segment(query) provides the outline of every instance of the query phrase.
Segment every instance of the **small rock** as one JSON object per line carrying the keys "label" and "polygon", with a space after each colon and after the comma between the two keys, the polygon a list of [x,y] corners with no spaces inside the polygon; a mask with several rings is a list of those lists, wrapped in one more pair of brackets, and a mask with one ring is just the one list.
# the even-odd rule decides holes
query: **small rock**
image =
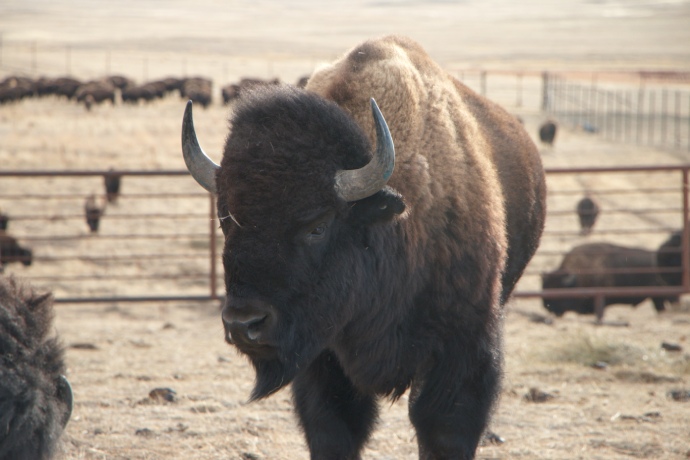
{"label": "small rock", "polygon": [[603,361],[598,361],[591,365],[592,368],[600,370],[606,370],[608,367],[608,363],[607,363]]}
{"label": "small rock", "polygon": [[151,430],[147,428],[142,428],[144,429],[138,429],[135,431],[135,435],[144,437],[149,438],[154,436],[154,432]]}
{"label": "small rock", "polygon": [[679,352],[683,350],[682,346],[678,344],[666,342],[662,342],[661,347],[663,349],[667,351],[675,352]]}
{"label": "small rock", "polygon": [[242,459],[245,460],[258,460],[261,458],[257,455],[252,453],[247,452],[243,452],[242,455]]}
{"label": "small rock", "polygon": [[157,402],[176,402],[176,392],[169,388],[155,388],[149,392],[148,396],[152,401]]}
{"label": "small rock", "polygon": [[555,396],[540,390],[536,387],[532,387],[529,391],[524,397],[525,401],[540,403],[548,401],[555,398]]}
{"label": "small rock", "polygon": [[674,400],[675,401],[682,402],[686,402],[690,401],[690,390],[672,390],[667,393],[667,396]]}

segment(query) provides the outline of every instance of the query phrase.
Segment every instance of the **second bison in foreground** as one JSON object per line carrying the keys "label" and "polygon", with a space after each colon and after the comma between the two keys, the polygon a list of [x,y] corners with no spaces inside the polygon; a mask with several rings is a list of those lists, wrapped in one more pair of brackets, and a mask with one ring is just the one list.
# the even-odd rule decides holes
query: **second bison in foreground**
{"label": "second bison in foreground", "polygon": [[249,357],[257,373],[252,399],[264,398],[291,382],[295,406],[313,459],[357,459],[376,423],[379,396],[399,397],[411,387],[409,415],[416,430],[421,458],[472,459],[498,394],[502,368],[502,307],[537,247],[544,224],[545,202],[544,174],[537,149],[514,116],[468,89],[441,69],[415,42],[397,36],[365,42],[331,65],[312,74],[305,90],[286,86],[270,86],[240,96],[235,107],[221,165],[214,164],[198,146],[189,104],[183,121],[183,150],[188,167],[199,183],[218,197],[218,213],[226,241],[223,253],[227,299],[222,314],[227,340]]}

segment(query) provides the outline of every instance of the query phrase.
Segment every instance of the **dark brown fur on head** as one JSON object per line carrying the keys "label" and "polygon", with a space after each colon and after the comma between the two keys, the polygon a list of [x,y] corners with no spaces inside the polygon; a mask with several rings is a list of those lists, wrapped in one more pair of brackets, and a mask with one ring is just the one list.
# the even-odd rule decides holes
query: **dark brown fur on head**
{"label": "dark brown fur on head", "polygon": [[37,294],[29,287],[23,285],[14,278],[0,277],[0,460],[46,460],[53,457],[58,440],[71,413],[71,390],[65,378],[64,350],[56,338],[49,336],[54,315],[51,294]]}

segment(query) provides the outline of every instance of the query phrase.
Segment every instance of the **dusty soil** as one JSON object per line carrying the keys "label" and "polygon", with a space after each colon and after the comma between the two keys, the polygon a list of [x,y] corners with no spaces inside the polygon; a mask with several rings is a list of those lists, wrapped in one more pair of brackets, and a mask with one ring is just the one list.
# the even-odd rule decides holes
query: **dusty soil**
{"label": "dusty soil", "polygon": [[[196,2],[193,10],[184,2],[133,1],[95,7],[91,2],[23,0],[0,3],[3,56],[0,78],[17,70],[32,74],[31,43],[37,42],[35,73],[62,74],[68,69],[81,79],[103,75],[106,69],[141,79],[183,73],[209,75],[220,83],[248,75],[295,80],[321,60],[332,58],[366,37],[392,32],[409,34],[421,42],[435,58],[448,67],[494,66],[509,69],[690,69],[689,2],[594,2],[570,0],[557,9],[548,2],[533,2],[517,7],[508,2],[349,2],[320,10],[316,1]],[[291,407],[289,391],[284,390],[266,400],[246,405],[254,377],[249,362],[224,343],[217,303],[154,303],[58,304],[55,328],[67,347],[68,368],[76,399],[75,412],[62,441],[61,459],[308,459]],[[680,459],[690,457],[690,402],[675,401],[669,392],[690,389],[690,313],[684,304],[658,316],[648,300],[637,308],[611,307],[606,319],[628,322],[629,327],[593,326],[591,318],[568,315],[549,324],[537,321],[545,312],[537,300],[512,301],[506,311],[505,334],[506,366],[504,389],[491,428],[506,441],[500,444],[487,443],[477,452],[480,459],[604,459],[635,458]],[[154,169],[180,169],[179,128],[183,102],[172,97],[144,107],[100,106],[90,113],[71,103],[49,99],[0,107],[0,166],[4,169]],[[688,160],[683,155],[607,142],[575,131],[563,131],[554,149],[543,150],[545,166],[656,164],[677,164]],[[405,396],[395,403],[382,401],[381,422],[363,457],[369,459],[416,459],[415,435],[407,419]],[[195,115],[202,142],[208,153],[219,152],[226,132],[227,108],[216,105]],[[30,186],[33,193],[89,193],[93,184],[34,181]],[[596,188],[603,184],[594,176],[550,180],[549,188]],[[92,294],[99,291],[98,281],[66,285],[58,281],[51,287],[60,295]],[[532,134],[543,117],[535,107],[523,107],[519,112]],[[546,240],[543,248],[567,250],[578,238]],[[631,235],[624,242],[654,248],[661,240]],[[171,279],[151,284],[151,292],[180,291]],[[148,397],[155,387],[175,390],[173,401]],[[552,268],[555,260],[539,256],[531,270],[535,272]],[[43,268],[12,267],[10,271],[29,279]],[[1,194],[27,183],[0,178]],[[125,295],[140,287],[133,283],[121,283],[111,292]],[[78,260],[61,267],[65,275],[85,269]],[[128,268],[135,275],[156,269],[143,263]],[[683,352],[662,350],[662,341],[680,344]],[[555,231],[573,223],[556,218],[548,225]],[[176,231],[178,222],[162,223],[160,231]],[[155,186],[140,180],[134,191],[147,191]],[[180,191],[198,192],[194,183],[181,184]],[[192,283],[181,290],[195,293],[204,287]],[[196,204],[179,199],[175,206],[192,209]],[[679,222],[671,216],[661,224],[672,228]],[[124,223],[123,231],[138,229],[137,222]],[[151,251],[164,250],[156,241],[147,243]],[[652,176],[639,180],[641,185],[660,181]],[[207,219],[184,224],[208,227]],[[535,288],[535,279],[526,279],[522,287]],[[45,248],[59,254],[61,242]],[[542,403],[527,397],[547,393]],[[28,223],[24,228],[33,232],[37,224]],[[107,248],[115,255],[122,247]]]}

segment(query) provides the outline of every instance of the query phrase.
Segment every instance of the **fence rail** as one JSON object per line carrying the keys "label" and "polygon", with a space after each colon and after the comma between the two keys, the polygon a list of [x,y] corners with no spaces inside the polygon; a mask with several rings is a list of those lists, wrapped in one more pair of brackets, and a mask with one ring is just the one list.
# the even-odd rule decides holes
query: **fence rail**
{"label": "fence rail", "polygon": [[[217,268],[222,237],[219,233],[213,196],[199,192],[186,171],[109,171],[0,171],[0,208],[11,217],[7,233],[15,236],[21,245],[30,244],[33,251],[33,265],[6,264],[5,271],[28,279],[35,285],[55,292],[57,302],[207,301],[222,298],[217,288],[223,279]],[[690,292],[688,176],[690,165],[653,167],[550,169],[546,171],[550,189],[547,222],[541,246],[517,287],[515,298],[603,297],[613,295],[676,295]],[[653,249],[673,230],[683,230],[682,265],[675,271],[682,271],[683,285],[617,288],[613,287],[542,290],[539,284],[541,274],[556,267],[559,259],[574,245],[593,240],[613,241]],[[107,205],[99,231],[92,234],[79,216],[85,197],[93,193],[94,180],[110,174],[121,175],[125,192],[120,195],[116,205]],[[605,204],[604,213],[611,222],[598,224],[596,234],[585,239],[575,226],[574,199],[584,191],[582,187],[564,185],[564,181],[581,181],[584,176],[603,179],[597,183],[606,184],[613,178],[614,186],[588,187],[586,191]],[[35,191],[35,185],[49,176],[54,194]],[[23,195],[16,190],[34,190]],[[105,191],[98,196],[105,202]],[[145,192],[153,186],[156,192]]]}

